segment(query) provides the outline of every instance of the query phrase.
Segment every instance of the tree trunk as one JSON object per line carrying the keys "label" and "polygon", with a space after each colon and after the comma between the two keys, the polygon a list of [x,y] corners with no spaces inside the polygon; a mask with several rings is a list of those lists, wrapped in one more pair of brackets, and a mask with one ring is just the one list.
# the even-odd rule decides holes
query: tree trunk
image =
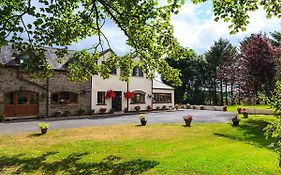
{"label": "tree trunk", "polygon": [[228,105],[228,95],[227,92],[228,94],[227,87],[227,80],[225,83],[225,104]]}
{"label": "tree trunk", "polygon": [[224,105],[223,96],[223,81],[224,80],[220,79],[220,94],[221,100],[220,104],[223,105]]}
{"label": "tree trunk", "polygon": [[218,104],[217,96],[216,85],[216,79],[214,79],[213,86],[214,90],[212,95],[213,97],[213,104],[216,105]]}
{"label": "tree trunk", "polygon": [[231,82],[231,105],[234,105],[234,101],[233,90],[233,82]]}

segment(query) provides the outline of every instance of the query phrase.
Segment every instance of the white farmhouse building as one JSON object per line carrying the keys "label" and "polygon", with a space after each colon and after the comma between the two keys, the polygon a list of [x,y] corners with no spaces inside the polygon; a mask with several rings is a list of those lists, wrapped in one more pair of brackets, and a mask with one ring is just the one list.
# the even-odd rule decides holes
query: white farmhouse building
{"label": "white farmhouse building", "polygon": [[[122,111],[136,111],[136,107],[139,107],[141,111],[146,110],[151,107],[153,109],[161,109],[165,108],[174,107],[174,88],[167,85],[158,80],[148,80],[140,69],[136,67],[133,71],[132,75],[129,82],[121,81],[120,78],[120,69],[113,70],[109,79],[104,79],[98,75],[92,76],[92,95],[91,108],[96,111],[100,111],[101,107],[102,108],[106,109],[106,112],[110,112],[111,109],[115,112]],[[112,50],[109,50],[103,54],[98,62],[99,65],[104,61],[112,54],[113,54]],[[107,93],[111,91],[115,93],[115,98],[107,98]],[[132,99],[127,99],[125,94],[128,92],[132,92],[134,95]]]}

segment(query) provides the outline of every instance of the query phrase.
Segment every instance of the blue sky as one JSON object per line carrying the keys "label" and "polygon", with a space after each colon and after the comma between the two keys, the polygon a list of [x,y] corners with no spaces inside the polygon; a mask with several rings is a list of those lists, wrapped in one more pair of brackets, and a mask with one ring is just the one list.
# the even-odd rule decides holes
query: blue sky
{"label": "blue sky", "polygon": [[[268,32],[277,30],[281,30],[281,19],[275,18],[267,19],[264,11],[260,9],[255,12],[249,13],[250,17],[250,23],[247,27],[247,31],[238,33],[234,35],[230,35],[228,28],[229,24],[222,21],[215,22],[212,8],[212,4],[209,2],[197,5],[191,4],[190,2],[186,2],[186,4],[180,9],[180,13],[178,15],[174,15],[171,20],[171,23],[174,27],[174,35],[178,40],[182,46],[191,48],[195,50],[199,54],[206,52],[213,43],[220,38],[229,39],[234,45],[238,45],[240,41],[242,41],[244,37],[250,35],[251,33]],[[109,40],[111,47],[118,55],[123,55],[131,49],[126,44],[126,38],[123,33],[115,24],[108,20],[106,24],[103,29],[103,31]],[[69,48],[74,50],[88,48],[97,40],[91,37],[74,44]]]}

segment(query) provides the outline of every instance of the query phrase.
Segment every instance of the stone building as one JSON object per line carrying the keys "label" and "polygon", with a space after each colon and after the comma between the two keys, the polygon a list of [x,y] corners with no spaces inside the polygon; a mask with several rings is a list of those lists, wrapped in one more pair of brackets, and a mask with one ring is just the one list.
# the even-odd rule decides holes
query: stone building
{"label": "stone building", "polygon": [[[55,53],[55,49],[47,48],[46,56],[49,63],[54,69],[53,74],[49,79],[30,79],[22,70],[20,66],[21,58],[13,58],[12,53],[11,46],[3,47],[0,53],[0,84],[0,112],[6,117],[37,116],[37,114],[49,116],[53,116],[57,114],[64,115],[76,115],[83,110],[86,114],[94,111],[98,114],[103,108],[105,112],[130,111],[135,111],[138,107],[142,110],[146,110],[150,107],[155,109],[158,108],[174,106],[174,89],[156,80],[153,81],[146,78],[142,71],[136,67],[134,70],[129,83],[119,80],[120,69],[113,70],[111,78],[105,80],[97,75],[90,77],[88,81],[84,82],[72,82],[68,80],[68,75],[65,64],[58,64]],[[101,64],[109,55],[114,53],[109,49],[102,53],[101,57],[97,64]],[[111,99],[107,97],[108,92],[113,92],[115,97]],[[132,98],[127,98],[126,95],[129,91],[134,94]],[[69,51],[70,55],[73,54],[73,51]]]}

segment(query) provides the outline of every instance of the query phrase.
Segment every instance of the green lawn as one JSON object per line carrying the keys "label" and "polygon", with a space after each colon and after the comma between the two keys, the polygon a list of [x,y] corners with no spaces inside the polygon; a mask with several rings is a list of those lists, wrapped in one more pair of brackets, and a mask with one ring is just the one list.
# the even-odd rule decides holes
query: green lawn
{"label": "green lawn", "polygon": [[210,175],[225,174],[229,175],[266,174],[276,175],[281,173],[278,163],[277,154],[271,150],[267,148],[269,141],[265,139],[262,130],[268,123],[275,119],[269,116],[261,116],[254,118],[251,115],[249,119],[243,119],[240,126],[234,127],[229,124],[194,124],[191,128],[180,125],[150,125],[143,127],[131,125],[122,125],[98,127],[91,127],[76,129],[67,129],[51,131],[46,134],[41,136],[35,133],[31,134],[22,134],[14,136],[0,136],[0,174],[71,174],[75,175],[100,174],[169,174],[173,175],[180,174],[206,174]]}
{"label": "green lawn", "polygon": [[237,112],[237,109],[238,107],[243,108],[250,108],[255,109],[253,108],[260,109],[269,109],[271,108],[267,105],[231,105],[227,107],[227,111],[234,112],[238,113]]}

